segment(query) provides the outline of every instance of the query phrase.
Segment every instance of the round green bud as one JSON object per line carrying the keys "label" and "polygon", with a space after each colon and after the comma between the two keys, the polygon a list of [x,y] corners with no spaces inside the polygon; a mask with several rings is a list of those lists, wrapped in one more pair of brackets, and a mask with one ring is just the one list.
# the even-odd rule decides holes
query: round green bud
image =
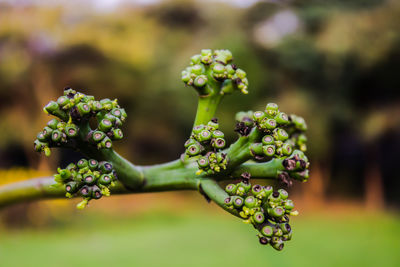
{"label": "round green bud", "polygon": [[275,153],[275,146],[273,145],[267,145],[262,147],[263,149],[264,156],[265,155],[269,157],[272,157]]}
{"label": "round green bud", "polygon": [[247,194],[246,189],[242,186],[238,185],[236,190],[236,194],[239,196],[245,196]]}
{"label": "round green bud", "polygon": [[43,133],[43,134],[46,139],[49,138],[50,140],[53,129],[47,126],[45,128],[44,126]]}
{"label": "round green bud", "polygon": [[193,65],[192,67],[190,67],[191,74],[192,73],[196,75],[201,75],[203,71],[203,67],[199,64],[195,64],[197,65]]}
{"label": "round green bud", "polygon": [[249,190],[251,189],[251,183],[250,183],[247,181],[241,181],[238,185],[243,187],[244,188],[245,188],[246,193],[250,191]]}
{"label": "round green bud", "polygon": [[76,105],[78,111],[81,116],[84,116],[90,113],[91,110],[89,104],[85,103],[83,103],[81,102]]}
{"label": "round green bud", "polygon": [[278,242],[274,242],[271,244],[273,248],[279,251],[283,250],[284,246],[284,245],[283,241],[279,240]]}
{"label": "round green bud", "polygon": [[48,120],[47,126],[54,130],[57,129],[57,126],[60,121],[54,118],[55,119],[53,119],[49,121]]}
{"label": "round green bud", "polygon": [[215,118],[213,119],[207,123],[208,129],[214,131],[218,129],[219,128],[219,124],[217,119]]}
{"label": "round green bud", "polygon": [[74,124],[67,124],[67,126],[65,128],[65,132],[68,137],[72,138],[77,136],[78,134],[78,127]]}
{"label": "round green bud", "polygon": [[285,211],[283,207],[279,206],[276,207],[268,209],[268,214],[273,217],[280,217],[284,215]]}
{"label": "round green bud", "polygon": [[291,232],[287,234],[284,234],[282,237],[283,242],[284,241],[288,241],[292,239],[292,232]]}
{"label": "round green bud", "polygon": [[207,141],[211,139],[212,137],[212,135],[210,131],[208,130],[202,130],[198,136],[198,140],[201,142]]}
{"label": "round green bud", "polygon": [[273,190],[273,187],[269,185],[267,187],[266,185],[263,189],[267,197],[272,194]]}
{"label": "round green bud", "polygon": [[217,149],[221,149],[225,147],[226,143],[224,139],[222,138],[216,138],[215,140],[214,138],[213,144],[212,142],[213,147]]}
{"label": "round green bud", "polygon": [[205,86],[208,80],[206,76],[204,75],[200,75],[196,77],[194,81],[194,85],[197,87],[201,87]]}
{"label": "round green bud", "polygon": [[68,182],[65,186],[65,189],[67,193],[73,194],[77,192],[79,188],[77,182],[71,181],[72,182]]}
{"label": "round green bud", "polygon": [[271,192],[273,193],[269,195],[268,199],[269,201],[277,203],[278,202],[281,200],[281,196],[279,192],[277,191],[273,191],[275,192]]}
{"label": "round green bud", "polygon": [[77,167],[74,163],[70,163],[66,168],[67,170],[72,171],[76,171]]}
{"label": "round green bud", "polygon": [[206,127],[202,124],[200,125],[194,126],[193,131],[194,134],[198,134]]}
{"label": "round green bud", "polygon": [[99,184],[107,186],[107,185],[111,184],[112,180],[112,176],[109,174],[104,174],[100,176],[98,180],[98,182]]}
{"label": "round green bud", "polygon": [[110,113],[106,113],[102,118],[102,119],[106,119],[108,120],[113,124],[114,124],[117,118],[117,117],[113,115]]}
{"label": "round green bud", "polygon": [[266,114],[262,111],[257,111],[253,113],[253,120],[259,122],[265,118],[266,116]]}
{"label": "round green bud", "polygon": [[255,221],[258,224],[260,224],[264,222],[265,218],[264,214],[261,212],[256,212],[253,216],[254,223]]}
{"label": "round green bud", "polygon": [[57,143],[61,141],[62,137],[62,133],[58,130],[54,130],[52,133],[51,138],[53,142]]}
{"label": "round green bud", "polygon": [[287,199],[289,195],[287,191],[283,189],[279,189],[278,191],[280,195],[280,197],[282,200],[286,200]]}
{"label": "round green bud", "polygon": [[278,112],[274,118],[278,124],[282,125],[286,125],[289,124],[289,118],[287,114],[282,112]]}
{"label": "round green bud", "polygon": [[307,126],[305,121],[304,118],[292,114],[291,116],[290,114],[290,117],[296,128],[301,131],[305,131],[307,130]]}
{"label": "round green bud", "polygon": [[121,118],[122,117],[122,113],[121,109],[117,108],[113,108],[115,109],[112,109],[110,113],[114,116],[118,118]]}
{"label": "round green bud", "polygon": [[258,203],[256,202],[258,202],[256,198],[253,196],[249,196],[245,198],[245,203],[244,201],[245,206],[249,208],[253,208],[253,207],[257,206]]}
{"label": "round green bud", "polygon": [[66,96],[62,96],[58,98],[57,102],[59,106],[64,107],[70,103],[70,101],[68,97]]}
{"label": "round green bud", "polygon": [[93,112],[98,112],[103,109],[103,108],[102,104],[98,101],[92,101],[91,104],[91,110],[95,111]]}
{"label": "round green bud", "polygon": [[252,186],[251,190],[252,194],[256,196],[261,192],[262,192],[263,188],[261,185],[257,184],[256,184]]}
{"label": "round green bud", "polygon": [[265,135],[262,139],[262,143],[265,145],[273,145],[274,143],[274,138],[270,135]]}
{"label": "round green bud", "polygon": [[233,205],[233,201],[232,197],[227,197],[226,199],[225,197],[224,203],[226,206],[230,206]]}
{"label": "round green bud", "polygon": [[88,174],[84,174],[83,177],[83,182],[88,185],[92,185],[95,184],[96,180],[96,178],[94,174],[92,173],[86,173]]}
{"label": "round green bud", "polygon": [[243,198],[239,196],[233,196],[232,199],[234,207],[239,208],[241,208],[243,206],[244,202]]}
{"label": "round green bud", "polygon": [[265,128],[263,129],[271,130],[275,129],[277,125],[275,120],[273,119],[268,119],[264,118],[260,123],[260,127]]}
{"label": "round green bud", "polygon": [[283,129],[281,128],[279,128],[275,130],[273,134],[275,139],[280,141],[284,141],[288,139],[289,136],[287,132]]}
{"label": "round green bud", "polygon": [[278,111],[279,108],[277,104],[273,103],[268,103],[266,106],[265,110],[268,111]]}
{"label": "round green bud", "polygon": [[100,100],[100,104],[104,107],[102,108],[106,110],[111,110],[113,107],[114,106],[112,101],[109,99],[108,98]]}
{"label": "round green bud", "polygon": [[263,236],[259,236],[259,240],[260,244],[265,245],[267,245],[269,243],[269,239]]}
{"label": "round green bud", "polygon": [[204,168],[202,169],[209,167],[210,163],[209,165],[209,161],[207,157],[202,157],[197,161],[199,168]]}
{"label": "round green bud", "polygon": [[237,189],[237,185],[235,184],[228,184],[225,188],[225,190],[228,194],[232,196],[233,195],[235,194]]}
{"label": "round green bud", "polygon": [[95,184],[92,188],[92,192],[91,197],[94,199],[100,199],[102,197],[102,193],[100,188],[97,186]]}
{"label": "round green bud", "polygon": [[286,143],[285,142],[282,146],[282,154],[286,156],[292,155],[291,154],[293,150],[292,151],[292,146],[290,144]]}
{"label": "round green bud", "polygon": [[77,163],[77,167],[80,169],[82,169],[89,166],[88,163],[89,162],[85,159],[84,158],[80,159]]}
{"label": "round green bud", "polygon": [[98,167],[98,161],[94,159],[89,159],[88,162],[88,167],[92,170],[96,170]]}
{"label": "round green bud", "polygon": [[101,148],[109,149],[112,148],[112,142],[110,138],[106,136],[101,142],[100,144]]}
{"label": "round green bud", "polygon": [[194,64],[199,64],[201,60],[201,55],[197,55],[199,54],[192,56],[191,59],[191,63]]}
{"label": "round green bud", "polygon": [[216,130],[214,132],[213,130],[212,137],[213,138],[224,138],[224,133],[222,131]]}
{"label": "round green bud", "polygon": [[201,150],[201,147],[199,143],[195,143],[191,145],[186,149],[186,153],[190,156],[195,156],[199,154],[200,154]]}
{"label": "round green bud", "polygon": [[106,136],[104,132],[96,130],[96,131],[93,132],[92,136],[92,140],[96,143],[97,143],[104,139],[105,135]]}
{"label": "round green bud", "polygon": [[284,203],[284,207],[287,211],[291,211],[294,207],[294,202],[292,200],[288,199],[286,199]]}
{"label": "round green bud", "polygon": [[121,129],[117,128],[118,129],[113,129],[112,134],[113,132],[112,137],[115,140],[119,140],[123,138],[123,133]]}
{"label": "round green bud", "polygon": [[106,161],[101,161],[98,166],[98,170],[99,168],[100,172],[105,173],[110,173],[113,169],[113,165],[110,163]]}
{"label": "round green bud", "polygon": [[262,227],[260,233],[261,231],[261,234],[267,237],[271,237],[272,236],[274,232],[274,228],[269,224],[267,224]]}
{"label": "round green bud", "polygon": [[83,197],[87,197],[91,196],[92,192],[92,187],[87,186],[89,185],[85,185],[80,189],[80,193]]}
{"label": "round green bud", "polygon": [[104,119],[102,120],[101,120],[98,126],[99,130],[105,132],[109,131],[112,127],[112,122],[108,119]]}
{"label": "round green bud", "polygon": [[191,79],[191,74],[187,71],[182,71],[181,75],[181,79],[184,83],[188,83]]}
{"label": "round green bud", "polygon": [[72,177],[72,175],[70,171],[71,170],[65,169],[59,169],[59,173],[61,178],[64,180],[66,180]]}
{"label": "round green bud", "polygon": [[54,114],[58,109],[59,111],[59,106],[57,102],[54,101],[50,101],[44,108],[45,111],[50,114]]}
{"label": "round green bud", "polygon": [[44,132],[39,132],[37,135],[37,139],[42,142],[46,142],[47,141],[46,134],[45,136]]}
{"label": "round green bud", "polygon": [[191,138],[190,138],[185,142],[184,147],[186,148],[193,144],[197,143],[197,141],[195,139]]}
{"label": "round green bud", "polygon": [[287,234],[291,232],[292,231],[291,229],[291,225],[290,227],[289,223],[282,223],[279,225],[281,230],[282,230],[283,234]]}
{"label": "round green bud", "polygon": [[213,73],[218,74],[223,74],[225,71],[225,66],[221,64],[217,63],[213,66],[212,71],[213,69]]}

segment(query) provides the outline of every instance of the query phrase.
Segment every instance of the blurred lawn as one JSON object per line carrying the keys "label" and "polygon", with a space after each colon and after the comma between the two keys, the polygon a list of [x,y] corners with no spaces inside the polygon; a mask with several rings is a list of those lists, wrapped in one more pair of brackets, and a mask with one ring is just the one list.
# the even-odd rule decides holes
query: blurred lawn
{"label": "blurred lawn", "polygon": [[155,266],[400,266],[400,217],[393,215],[378,215],[374,216],[362,214],[332,215],[304,215],[293,219],[294,237],[281,252],[259,245],[252,227],[244,224],[228,215],[216,214],[207,215],[203,210],[198,214],[184,212],[184,215],[169,215],[164,212],[147,213],[136,217],[131,216],[118,218],[90,213],[79,218],[71,224],[40,230],[36,229],[12,230],[0,229],[0,266]]}

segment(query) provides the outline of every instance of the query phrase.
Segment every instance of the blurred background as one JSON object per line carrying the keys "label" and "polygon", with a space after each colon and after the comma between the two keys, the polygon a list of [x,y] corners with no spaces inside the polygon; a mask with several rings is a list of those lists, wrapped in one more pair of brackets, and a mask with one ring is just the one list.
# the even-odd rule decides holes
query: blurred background
{"label": "blurred background", "polygon": [[66,86],[100,98],[117,98],[129,115],[123,129],[126,137],[123,141],[114,143],[117,151],[137,164],[152,164],[176,159],[183,151],[183,144],[190,132],[195,114],[196,94],[193,89],[184,87],[179,74],[188,64],[190,56],[205,48],[232,50],[237,66],[247,71],[250,84],[249,95],[234,94],[224,99],[217,115],[229,141],[236,140],[234,116],[237,111],[263,109],[267,102],[277,102],[283,111],[303,116],[308,124],[309,149],[308,154],[311,161],[311,179],[305,184],[296,183],[290,191],[301,215],[293,219],[294,236],[282,253],[259,245],[254,230],[205,200],[195,192],[180,192],[119,196],[94,202],[83,212],[75,210],[75,201],[57,200],[16,205],[0,211],[0,266],[55,266],[104,266],[112,264],[118,266],[210,266],[254,264],[280,264],[284,266],[400,266],[400,217],[400,176],[398,172],[400,142],[400,2],[393,0],[314,0],[270,1],[244,0],[102,0],[98,1],[0,0],[0,185],[54,173],[55,168],[79,159],[80,155],[67,151],[55,151],[50,159],[34,152],[32,143],[37,133],[50,118],[42,112],[42,107],[50,100],[55,100]]}

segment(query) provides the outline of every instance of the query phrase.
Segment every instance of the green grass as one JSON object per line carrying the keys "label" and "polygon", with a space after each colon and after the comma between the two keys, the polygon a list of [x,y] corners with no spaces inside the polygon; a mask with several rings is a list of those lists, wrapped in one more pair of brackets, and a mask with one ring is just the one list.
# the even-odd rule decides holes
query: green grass
{"label": "green grass", "polygon": [[0,266],[69,266],[199,266],[369,266],[400,266],[400,219],[395,216],[342,215],[332,216],[301,216],[293,219],[294,236],[282,252],[278,252],[269,247],[259,245],[253,229],[236,218],[213,213],[209,216],[203,212],[199,214],[169,215],[159,212],[138,217],[113,218],[90,214],[76,219],[72,225],[39,230],[28,229],[15,231],[0,228]]}

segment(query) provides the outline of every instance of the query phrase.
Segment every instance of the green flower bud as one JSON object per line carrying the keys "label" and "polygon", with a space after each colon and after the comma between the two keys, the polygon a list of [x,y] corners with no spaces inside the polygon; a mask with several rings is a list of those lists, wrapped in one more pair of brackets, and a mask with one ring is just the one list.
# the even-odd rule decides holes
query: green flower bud
{"label": "green flower bud", "polygon": [[83,158],[84,159],[80,159],[77,163],[77,167],[80,169],[90,166],[88,165],[88,161],[87,160]]}
{"label": "green flower bud", "polygon": [[98,170],[99,168],[100,172],[105,173],[110,173],[113,169],[113,165],[110,163],[106,161],[101,161],[98,166]]}
{"label": "green flower bud", "polygon": [[226,144],[224,139],[222,138],[218,138],[214,139],[214,140],[212,144],[213,147],[217,149],[221,149],[225,147]]}
{"label": "green flower bud", "polygon": [[66,96],[62,96],[58,98],[57,102],[59,106],[63,107],[67,106],[70,102],[69,98]]}
{"label": "green flower bud", "polygon": [[88,167],[92,170],[96,170],[98,167],[98,161],[94,159],[90,159],[89,161],[88,159]]}
{"label": "green flower bud", "polygon": [[112,142],[110,138],[106,136],[101,142],[100,145],[101,148],[109,149],[112,148]]}
{"label": "green flower bud", "polygon": [[207,141],[211,139],[212,137],[211,132],[207,130],[202,130],[198,136],[198,140],[201,142]]}
{"label": "green flower bud", "polygon": [[225,71],[225,66],[221,64],[217,63],[213,66],[213,68],[212,69],[214,74],[223,74]]}
{"label": "green flower bud", "polygon": [[279,108],[277,104],[273,103],[268,103],[266,106],[265,110],[268,111],[278,111]]}
{"label": "green flower bud", "polygon": [[193,144],[197,143],[197,141],[195,139],[191,138],[190,138],[185,142],[184,147],[186,148]]}
{"label": "green flower bud", "polygon": [[262,147],[263,149],[264,156],[265,155],[269,157],[272,157],[275,153],[275,146],[273,145],[267,145]]}
{"label": "green flower bud", "polygon": [[43,134],[46,139],[47,141],[47,139],[51,139],[51,136],[53,129],[47,126],[45,128],[44,126],[43,133]]}
{"label": "green flower bud", "polygon": [[268,209],[268,214],[273,217],[280,217],[284,215],[285,211],[283,207],[277,206],[278,207]]}
{"label": "green flower bud", "polygon": [[280,197],[282,200],[286,200],[287,199],[289,195],[287,191],[283,189],[279,189],[278,191],[280,195]]}
{"label": "green flower bud", "polygon": [[91,195],[93,199],[100,199],[102,197],[102,193],[100,188],[98,186],[94,185],[92,189],[92,195]]}
{"label": "green flower bud", "polygon": [[199,168],[204,168],[202,169],[209,167],[209,161],[207,157],[202,157],[197,161]]}
{"label": "green flower bud", "polygon": [[290,211],[294,208],[294,204],[292,200],[288,199],[286,199],[284,203],[284,206],[285,210]]}
{"label": "green flower bud", "polygon": [[257,184],[255,185],[253,185],[251,189],[252,194],[255,196],[257,196],[263,189],[261,185]]}
{"label": "green flower bud", "polygon": [[101,120],[98,126],[99,130],[105,132],[106,132],[112,128],[112,122],[108,119],[104,119],[102,120]]}
{"label": "green flower bud", "polygon": [[195,64],[197,65],[193,65],[192,67],[190,67],[191,74],[192,73],[196,75],[201,75],[203,72],[203,67],[199,64]]}
{"label": "green flower bud", "polygon": [[258,202],[256,198],[253,196],[249,196],[245,198],[245,203],[244,201],[245,206],[249,208],[253,208],[253,207],[257,206],[258,203],[256,202]]}
{"label": "green flower bud", "polygon": [[259,236],[259,240],[260,244],[265,245],[267,245],[269,243],[269,239],[263,236]]}
{"label": "green flower bud", "polygon": [[228,50],[215,50],[214,52],[215,60],[216,62],[220,62],[224,64],[228,64],[233,58],[232,53]]}
{"label": "green flower bud", "polygon": [[191,79],[191,75],[188,71],[184,70],[185,71],[182,71],[181,75],[181,79],[184,83],[188,83]]}
{"label": "green flower bud", "polygon": [[194,64],[199,64],[201,60],[201,55],[197,55],[199,54],[192,56],[191,59],[191,63]]}
{"label": "green flower bud", "polygon": [[246,72],[241,69],[237,69],[236,72],[236,76],[241,79],[242,79],[242,80],[246,78]]}
{"label": "green flower bud", "polygon": [[199,143],[195,143],[191,145],[186,149],[186,153],[190,156],[195,156],[199,154],[200,154],[201,150],[201,147]]}
{"label": "green flower bud", "polygon": [[279,251],[283,250],[284,246],[284,245],[283,241],[279,240],[278,242],[274,242],[271,244],[273,248]]}
{"label": "green flower bud", "polygon": [[77,136],[78,134],[78,129],[76,125],[74,124],[68,124],[65,128],[65,132],[68,137],[72,138]]}
{"label": "green flower bud", "polygon": [[96,180],[96,178],[94,174],[92,173],[88,173],[83,175],[83,179],[84,183],[88,185],[92,185],[95,184]]}
{"label": "green flower bud", "polygon": [[205,126],[201,124],[202,125],[198,125],[193,128],[193,133],[195,134],[199,134],[204,128],[205,130]]}
{"label": "green flower bud", "polygon": [[224,133],[222,131],[216,130],[214,132],[213,130],[212,137],[213,138],[224,138]]}
{"label": "green flower bud", "polygon": [[100,100],[100,104],[104,107],[102,108],[106,110],[111,110],[113,107],[114,106],[112,101],[109,99],[108,98]]}
{"label": "green flower bud", "polygon": [[194,81],[194,85],[197,87],[201,87],[205,86],[208,80],[206,76],[204,75],[200,75],[196,77]]}
{"label": "green flower bud", "polygon": [[60,175],[60,177],[64,180],[66,180],[72,177],[72,175],[70,171],[71,170],[65,169],[60,169],[59,167],[58,171]]}
{"label": "green flower bud", "polygon": [[264,222],[265,218],[264,214],[261,212],[256,212],[253,216],[254,223],[255,221],[258,224],[260,224]]}
{"label": "green flower bud", "polygon": [[244,202],[243,198],[239,196],[233,196],[232,199],[234,207],[239,208],[241,208],[243,206]]}
{"label": "green flower bud", "polygon": [[68,182],[65,186],[65,189],[67,193],[73,194],[77,192],[79,188],[77,182],[71,181],[72,182]]}
{"label": "green flower bud", "polygon": [[107,186],[107,185],[111,184],[112,180],[112,176],[108,174],[103,174],[103,176],[102,174],[98,180],[98,182],[99,184]]}
{"label": "green flower bud", "polygon": [[235,184],[228,184],[225,188],[225,190],[228,194],[232,196],[233,195],[235,194],[237,189],[237,185]]}
{"label": "green flower bud", "polygon": [[44,108],[45,111],[50,114],[54,114],[55,112],[59,110],[59,106],[57,102],[53,101],[50,101]]}
{"label": "green flower bud", "polygon": [[91,110],[89,105],[86,103],[78,103],[76,106],[78,111],[81,116],[84,116],[90,113]]}
{"label": "green flower bud", "polygon": [[92,101],[90,106],[92,111],[97,112],[101,111],[103,108],[102,104],[98,101]]}
{"label": "green flower bud", "polygon": [[226,206],[230,206],[233,205],[233,201],[232,197],[227,197],[226,199],[225,197],[224,203]]}
{"label": "green flower bud", "polygon": [[275,120],[274,119],[270,119],[264,118],[259,124],[261,128],[269,130],[273,130],[275,129],[277,125]]}
{"label": "green flower bud", "polygon": [[262,143],[265,145],[273,145],[274,143],[274,138],[270,135],[265,135],[262,139]]}
{"label": "green flower bud", "polygon": [[92,187],[87,186],[89,185],[85,185],[81,188],[80,193],[83,197],[87,197],[91,196],[92,192]]}
{"label": "green flower bud", "polygon": [[262,155],[263,153],[263,147],[262,143],[252,143],[249,147],[251,155],[255,156],[258,155]]}
{"label": "green flower bud", "polygon": [[266,114],[262,111],[257,111],[255,112],[254,112],[253,116],[253,120],[257,122],[261,122],[266,116]]}
{"label": "green flower bud", "polygon": [[92,140],[96,143],[97,143],[104,139],[105,135],[106,136],[104,132],[96,130],[96,131],[93,132],[92,136]]}
{"label": "green flower bud", "polygon": [[251,183],[250,183],[247,181],[242,181],[237,185],[244,187],[247,194],[247,191],[248,193],[251,188]]}
{"label": "green flower bud", "polygon": [[110,121],[112,125],[113,124],[114,124],[117,118],[117,117],[113,115],[110,113],[106,113],[102,118],[102,119],[106,119]]}
{"label": "green flower bud", "polygon": [[266,186],[262,189],[264,190],[267,197],[271,195],[273,191],[273,187],[269,185],[267,186]]}
{"label": "green flower bud", "polygon": [[51,138],[53,142],[57,143],[61,141],[62,137],[62,133],[58,130],[54,130],[52,133]]}
{"label": "green flower bud", "polygon": [[39,132],[37,135],[37,140],[41,141],[42,142],[46,142],[47,140],[46,136],[45,136],[44,132]]}
{"label": "green flower bud", "polygon": [[273,229],[272,225],[268,224],[265,224],[261,229],[261,234],[267,237],[271,237],[272,236],[274,232],[274,227]]}
{"label": "green flower bud", "polygon": [[55,119],[50,120],[47,124],[49,128],[50,127],[52,129],[57,129],[57,126],[59,122],[59,120],[58,120],[54,118]]}
{"label": "green flower bud", "polygon": [[268,200],[272,202],[277,203],[281,200],[281,196],[279,192],[277,191],[273,191],[275,192],[271,192],[273,193],[269,195]]}
{"label": "green flower bud", "polygon": [[209,130],[215,131],[216,130],[219,128],[219,124],[217,118],[212,119],[211,121],[209,121],[207,125]]}
{"label": "green flower bud", "polygon": [[77,167],[76,169],[77,166],[73,163],[72,163],[68,164],[68,166],[66,168],[67,170],[72,171],[76,171]]}
{"label": "green flower bud", "polygon": [[118,118],[121,118],[122,116],[122,114],[121,109],[117,108],[113,108],[115,109],[112,109],[110,113],[114,116]]}
{"label": "green flower bud", "polygon": [[286,156],[287,156],[291,155],[292,151],[292,146],[290,144],[286,143],[285,142],[282,146],[282,154]]}
{"label": "green flower bud", "polygon": [[275,130],[273,134],[275,139],[280,141],[284,141],[288,139],[289,136],[287,132],[283,129],[281,128],[279,128]]}
{"label": "green flower bud", "polygon": [[283,223],[279,225],[281,230],[282,230],[283,234],[287,234],[291,232],[291,226],[287,223]]}
{"label": "green flower bud", "polygon": [[285,234],[282,236],[282,240],[287,241],[291,240],[292,238],[292,232],[287,233],[289,234]]}
{"label": "green flower bud", "polygon": [[238,196],[245,196],[247,194],[246,189],[242,186],[237,186],[236,193]]}
{"label": "green flower bud", "polygon": [[274,118],[278,124],[282,125],[286,125],[289,124],[289,118],[287,114],[282,112],[278,112]]}

